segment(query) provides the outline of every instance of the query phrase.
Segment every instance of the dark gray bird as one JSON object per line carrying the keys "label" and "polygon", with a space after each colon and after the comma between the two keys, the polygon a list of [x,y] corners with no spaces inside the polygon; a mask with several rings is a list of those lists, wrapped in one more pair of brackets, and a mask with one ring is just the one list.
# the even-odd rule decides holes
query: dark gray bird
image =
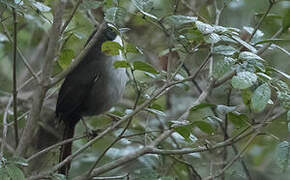
{"label": "dark gray bird", "polygon": [[[124,68],[115,69],[113,66],[113,62],[117,60],[122,60],[121,55],[117,56],[106,56],[101,50],[102,43],[106,41],[116,41],[121,44],[122,43],[121,39],[117,34],[114,28],[107,26],[103,31],[100,39],[88,52],[84,58],[72,72],[67,75],[60,89],[57,101],[56,110],[56,115],[65,125],[63,136],[64,140],[73,137],[75,126],[83,116],[87,116],[98,115],[110,109],[121,97],[125,88],[126,83],[128,79]],[[71,154],[72,143],[69,143],[62,146],[59,159],[61,161]],[[59,170],[59,173],[67,175],[70,168],[70,163],[68,163]],[[89,41],[97,31],[96,29],[89,38],[87,44]]]}

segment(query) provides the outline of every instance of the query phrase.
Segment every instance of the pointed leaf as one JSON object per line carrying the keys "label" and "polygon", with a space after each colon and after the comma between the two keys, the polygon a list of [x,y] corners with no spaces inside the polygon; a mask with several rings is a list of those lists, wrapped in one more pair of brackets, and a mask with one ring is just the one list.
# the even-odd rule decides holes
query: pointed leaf
{"label": "pointed leaf", "polygon": [[138,10],[143,14],[144,14],[144,15],[157,20],[158,18],[152,14],[148,13],[152,10],[153,6],[153,1],[151,0],[132,0],[133,3]]}
{"label": "pointed leaf", "polygon": [[19,168],[12,164],[10,164],[6,166],[6,170],[9,175],[9,178],[10,176],[12,180],[25,180],[25,177],[23,173]]}
{"label": "pointed leaf", "polygon": [[283,17],[282,22],[283,30],[285,30],[289,28],[290,26],[290,10],[289,7]]}
{"label": "pointed leaf", "polygon": [[237,89],[245,89],[251,87],[257,80],[257,75],[251,72],[245,71],[243,72],[236,73],[238,74],[232,78],[232,86]]}
{"label": "pointed leaf", "polygon": [[215,31],[214,27],[211,26],[211,25],[204,23],[200,21],[196,21],[196,26],[199,31],[203,34],[208,34],[213,33],[214,29]]}
{"label": "pointed leaf", "polygon": [[259,60],[264,61],[262,58],[255,54],[251,52],[247,51],[244,51],[239,54],[239,58],[246,61],[249,60]]}
{"label": "pointed leaf", "polygon": [[102,52],[104,52],[106,55],[115,56],[120,54],[120,50],[122,50],[123,49],[121,45],[119,43],[112,41],[107,41],[103,43],[101,48]]}
{"label": "pointed leaf", "polygon": [[202,131],[208,134],[210,134],[214,133],[214,129],[211,125],[211,124],[205,121],[194,121],[192,124],[197,127]]}
{"label": "pointed leaf", "polygon": [[243,46],[249,50],[253,53],[257,53],[257,50],[252,45],[245,41],[240,38],[241,37],[236,36],[232,36],[232,38]]}
{"label": "pointed leaf", "polygon": [[126,53],[130,53],[137,54],[139,53],[139,49],[138,51],[137,47],[130,43],[126,43],[125,50]]}
{"label": "pointed leaf", "polygon": [[40,2],[32,1],[32,5],[38,9],[39,11],[44,12],[48,12],[52,9],[51,8]]}
{"label": "pointed leaf", "polygon": [[130,65],[127,61],[123,60],[125,61],[115,61],[113,65],[114,67],[115,68],[129,68],[130,66]]}
{"label": "pointed leaf", "polygon": [[266,105],[267,105],[269,100],[270,100],[271,94],[271,90],[267,83],[264,83],[255,90],[251,98],[251,107],[254,112],[260,112],[265,109]]}
{"label": "pointed leaf", "polygon": [[197,17],[188,16],[178,15],[171,15],[173,16],[169,16],[164,19],[165,22],[169,24],[172,24],[178,26],[185,24],[190,23],[196,22],[197,18]]}
{"label": "pointed leaf", "polygon": [[203,103],[192,107],[190,110],[190,112],[193,112],[199,109],[210,107],[215,107],[217,106],[213,104]]}
{"label": "pointed leaf", "polygon": [[107,9],[105,13],[105,19],[106,21],[116,25],[118,26],[122,26],[124,25],[124,21],[127,14],[127,12],[124,8],[118,7],[114,7]]}
{"label": "pointed leaf", "polygon": [[153,66],[144,62],[140,61],[135,61],[134,63],[133,61],[133,66],[134,70],[138,70],[147,72],[155,74],[159,74],[158,73]]}
{"label": "pointed leaf", "polygon": [[215,47],[214,46],[213,53],[218,54],[224,55],[226,56],[230,56],[234,54],[236,51],[237,53],[237,49],[233,48],[235,47],[224,45],[220,45]]}
{"label": "pointed leaf", "polygon": [[220,41],[221,39],[219,35],[215,33],[213,33],[206,35],[204,38],[205,42],[210,43],[216,43]]}
{"label": "pointed leaf", "polygon": [[242,114],[239,114],[231,112],[227,114],[227,116],[228,120],[232,122],[235,126],[239,127],[243,127],[247,124],[248,118],[246,115]]}
{"label": "pointed leaf", "polygon": [[275,156],[274,160],[275,159],[278,166],[285,172],[290,165],[290,159],[289,161],[290,155],[290,146],[289,142],[285,141],[284,141],[280,143],[279,143],[276,149]]}
{"label": "pointed leaf", "polygon": [[71,49],[63,49],[61,52],[60,57],[59,55],[58,63],[61,67],[63,69],[67,68],[71,63],[73,59],[75,56],[75,54],[73,50]]}

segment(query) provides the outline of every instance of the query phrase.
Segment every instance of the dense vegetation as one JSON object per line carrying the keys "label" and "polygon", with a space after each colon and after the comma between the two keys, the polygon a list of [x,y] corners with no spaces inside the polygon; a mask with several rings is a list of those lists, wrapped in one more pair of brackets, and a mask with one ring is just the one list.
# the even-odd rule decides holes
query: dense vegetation
{"label": "dense vegetation", "polygon": [[[56,0],[0,0],[0,118],[1,122],[0,177],[5,180],[38,179],[67,179],[56,171],[64,164],[72,159],[71,179],[152,179],[171,180],[176,179],[203,180],[210,179],[265,179],[288,179],[290,175],[290,91],[288,86],[290,75],[290,1],[284,0],[117,0]],[[109,22],[119,29],[124,45],[109,41],[102,44],[102,50],[109,56],[117,55],[122,52],[124,60],[114,63],[115,68],[126,68],[130,80],[127,85],[125,94],[121,102],[107,113],[96,117],[85,117],[88,126],[98,131],[94,137],[87,134],[83,123],[78,123],[71,159],[58,163],[59,146],[62,128],[55,116],[55,107],[58,90],[64,77],[82,57],[84,44],[92,31],[101,26],[103,21]]]}

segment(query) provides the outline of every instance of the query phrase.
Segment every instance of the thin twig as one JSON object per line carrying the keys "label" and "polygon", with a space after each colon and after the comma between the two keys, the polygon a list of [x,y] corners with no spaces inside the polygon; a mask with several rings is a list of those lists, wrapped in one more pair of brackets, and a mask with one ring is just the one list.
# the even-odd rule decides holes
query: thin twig
{"label": "thin twig", "polygon": [[71,21],[77,10],[79,6],[82,2],[84,0],[79,0],[74,8],[72,13],[68,19],[66,21],[63,26],[61,30],[61,34],[62,34]]}
{"label": "thin twig", "polygon": [[67,139],[56,144],[54,144],[34,154],[30,157],[26,159],[27,161],[28,162],[36,158],[45,153],[49,152],[49,151],[65,144],[78,140],[89,136],[87,135],[82,135],[84,136],[75,137]]}
{"label": "thin twig", "polygon": [[[17,47],[17,51],[21,58],[24,64],[28,70],[31,74],[37,81],[39,84],[40,80],[39,77],[38,77],[29,63],[28,59],[27,59],[19,48],[20,47]],[[7,28],[4,23],[1,22],[1,24],[5,34],[8,38],[11,43],[13,43],[12,37],[11,36]]]}
{"label": "thin twig", "polygon": [[254,30],[251,35],[247,41],[248,42],[252,41],[251,40],[254,36],[257,31],[260,27],[263,22],[272,8],[275,2],[276,1],[269,0],[269,4],[270,3],[266,12],[265,13],[256,25],[254,29]]}
{"label": "thin twig", "polygon": [[193,178],[196,180],[201,180],[201,177],[192,165],[186,161],[182,159],[177,158],[174,156],[168,156],[179,162],[180,163],[184,164],[189,167],[192,172],[194,176]]}
{"label": "thin twig", "polygon": [[17,83],[16,70],[16,66],[17,48],[17,16],[16,12],[14,8],[12,8],[13,18],[13,109],[14,125],[15,141],[16,147],[17,147],[19,140],[18,131],[17,114]]}
{"label": "thin twig", "polygon": [[124,175],[115,176],[107,177],[94,177],[93,180],[104,180],[119,179],[123,179],[130,176],[129,175],[128,173]]}
{"label": "thin twig", "polygon": [[6,107],[3,117],[3,123],[2,138],[1,149],[0,156],[0,160],[2,160],[4,155],[4,148],[6,145],[6,140],[8,128],[7,124],[7,120],[9,108],[12,102],[13,98],[12,95]]}
{"label": "thin twig", "polygon": [[[258,50],[257,55],[261,55],[262,54],[270,47],[272,43],[269,43],[267,44],[262,48]],[[279,36],[283,33],[283,27],[279,27],[281,28],[269,39],[274,39]]]}

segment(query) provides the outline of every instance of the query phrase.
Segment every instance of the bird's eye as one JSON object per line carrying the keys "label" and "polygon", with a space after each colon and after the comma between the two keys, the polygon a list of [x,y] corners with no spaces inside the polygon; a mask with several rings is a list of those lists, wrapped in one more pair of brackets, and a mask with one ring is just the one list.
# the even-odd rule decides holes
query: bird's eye
{"label": "bird's eye", "polygon": [[109,27],[105,30],[105,33],[106,39],[111,41],[115,39],[117,35],[117,34],[113,28]]}

